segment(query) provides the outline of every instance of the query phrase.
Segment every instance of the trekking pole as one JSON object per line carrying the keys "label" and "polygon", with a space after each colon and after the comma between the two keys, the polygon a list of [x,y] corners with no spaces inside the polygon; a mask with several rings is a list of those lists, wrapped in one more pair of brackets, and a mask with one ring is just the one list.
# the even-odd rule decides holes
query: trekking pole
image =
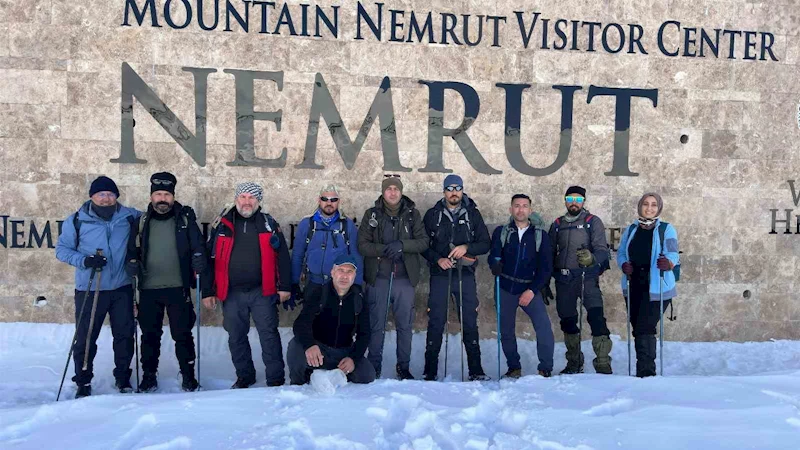
{"label": "trekking pole", "polygon": [[[500,279],[499,275],[495,277],[495,296],[496,304],[497,326],[497,356],[498,378],[499,383],[501,376],[501,342],[500,313]],[[496,263],[499,263],[501,258],[497,257],[496,259]]]}
{"label": "trekking pole", "polygon": [[464,330],[463,307],[463,297],[462,274],[462,264],[460,259],[458,265],[459,300],[459,315],[461,331],[460,336],[460,343],[461,369],[461,381],[464,382],[464,355],[465,351],[464,340]]}
{"label": "trekking pole", "polygon": [[387,295],[386,306],[385,320],[383,325],[381,349],[381,355],[383,355],[383,351],[385,343],[386,327],[388,323],[389,312],[391,301],[392,296],[393,282],[395,274],[397,268],[397,264],[395,263],[391,272],[389,282]]}
{"label": "trekking pole", "polygon": [[133,291],[134,299],[133,306],[135,326],[135,353],[136,375],[136,393],[140,393],[139,386],[140,381],[139,370],[139,335],[138,330],[139,326],[138,321],[139,294],[138,287],[138,275],[133,278]]}
{"label": "trekking pole", "polygon": [[201,315],[202,307],[201,309],[202,296],[201,292],[200,283],[200,274],[196,272],[195,276],[196,280],[196,307],[195,305],[197,319],[196,320],[197,347],[196,356],[196,369],[198,385],[199,390],[200,374],[200,337]]}
{"label": "trekking pole", "polygon": [[660,325],[659,348],[660,372],[660,376],[663,376],[663,336],[664,332],[663,313],[663,294],[664,272],[663,270],[660,271],[659,290],[659,307]]}
{"label": "trekking pole", "polygon": [[631,376],[631,328],[630,303],[631,299],[630,282],[630,276],[626,275],[626,279],[627,297],[625,300],[626,304],[627,328],[627,340],[628,362],[628,376]]}
{"label": "trekking pole", "polygon": [[77,342],[77,335],[80,323],[82,319],[84,309],[89,297],[96,272],[96,268],[92,268],[90,277],[88,283],[86,294],[85,294],[81,308],[76,321],[76,326],[69,351],[58,392],[56,401],[59,401],[69,363],[75,346]]}
{"label": "trekking pole", "polygon": [[452,294],[452,268],[448,270],[448,287],[446,301],[446,324],[444,332],[445,336],[445,349],[444,372],[444,380],[447,376],[448,349],[449,333],[449,307]]}
{"label": "trekking pole", "polygon": [[579,331],[579,335],[582,340],[582,325],[583,309],[584,303],[583,303],[585,292],[585,269],[582,269],[581,276],[581,292],[580,301],[578,304],[579,320],[578,325]]}
{"label": "trekking pole", "polygon": [[[85,352],[82,370],[84,371],[88,370],[88,364],[90,352],[91,341],[91,337],[95,320],[97,305],[99,301],[99,295],[101,287],[101,282],[102,268],[97,268],[97,283],[95,290],[91,312],[89,326],[87,334]],[[102,249],[97,249],[97,255],[102,257]]]}

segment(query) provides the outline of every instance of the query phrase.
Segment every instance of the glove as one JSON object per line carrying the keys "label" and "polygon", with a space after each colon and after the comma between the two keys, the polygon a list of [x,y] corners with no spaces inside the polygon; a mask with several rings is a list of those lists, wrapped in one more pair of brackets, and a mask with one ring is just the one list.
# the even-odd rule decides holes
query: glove
{"label": "glove", "polygon": [[490,266],[491,271],[494,276],[499,276],[502,274],[503,270],[503,264],[500,260],[495,264]]}
{"label": "glove", "polygon": [[555,298],[551,288],[549,284],[548,284],[541,290],[543,300],[546,306],[550,304],[550,300],[554,300]]}
{"label": "glove", "polygon": [[403,244],[401,240],[397,240],[390,243],[385,246],[383,254],[385,258],[390,258],[395,261],[396,261],[402,258]]}
{"label": "glove", "polygon": [[283,309],[287,311],[291,310],[293,311],[297,305],[296,304],[294,296],[291,296],[288,300],[282,303]]}
{"label": "glove", "polygon": [[590,251],[586,248],[582,248],[577,251],[577,258],[579,266],[584,268],[593,265],[594,261],[594,257]]}
{"label": "glove", "polygon": [[627,275],[631,275],[633,272],[633,267],[631,263],[630,262],[626,262],[622,264],[622,269],[623,273]]}
{"label": "glove", "polygon": [[98,255],[92,255],[84,258],[83,264],[86,268],[101,269],[108,263],[106,257]]}
{"label": "glove", "polygon": [[292,295],[292,299],[295,300],[297,304],[302,303],[303,298],[303,293],[300,287],[300,284],[292,284],[291,291]]}
{"label": "glove", "polygon": [[195,273],[203,273],[207,269],[208,265],[207,260],[203,254],[194,254],[191,259],[191,264],[192,268]]}
{"label": "glove", "polygon": [[139,262],[136,260],[131,259],[127,262],[124,268],[125,271],[128,276],[133,277],[138,275],[139,271]]}
{"label": "glove", "polygon": [[672,270],[672,265],[670,261],[664,256],[662,255],[661,254],[657,260],[657,268],[662,271],[667,271]]}

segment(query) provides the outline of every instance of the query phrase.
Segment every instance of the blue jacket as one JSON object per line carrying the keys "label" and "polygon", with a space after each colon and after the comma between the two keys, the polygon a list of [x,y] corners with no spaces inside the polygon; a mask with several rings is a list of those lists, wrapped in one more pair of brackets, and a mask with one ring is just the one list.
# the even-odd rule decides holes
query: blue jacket
{"label": "blue jacket", "polygon": [[[344,217],[331,221],[329,225],[324,224],[321,220],[316,220],[316,230],[307,245],[306,240],[315,216],[310,216],[301,220],[295,232],[292,254],[292,284],[298,284],[305,269],[307,279],[318,284],[323,284],[327,281],[323,276],[330,277],[334,261],[339,254],[348,253],[356,258],[358,266],[355,283],[361,285],[363,281],[363,259],[358,250],[358,240],[357,229],[352,219]],[[349,245],[349,250],[342,232],[343,226]]]}
{"label": "blue jacket", "polygon": [[[86,268],[83,264],[85,258],[96,253],[96,249],[101,249],[107,260],[107,264],[103,269],[101,277],[101,290],[114,290],[132,283],[132,278],[126,274],[124,268],[126,261],[132,221],[135,227],[142,213],[135,209],[124,206],[118,203],[118,208],[112,217],[110,221],[105,221],[96,215],[90,208],[91,201],[86,201],[77,212],[67,217],[63,223],[55,250],[57,259],[75,267],[75,290],[87,291],[91,273],[91,269]],[[76,213],[80,222],[80,229],[79,248],[75,249],[76,235],[73,217]]]}
{"label": "blue jacket", "polygon": [[[653,237],[651,258],[649,292],[651,301],[659,301],[660,290],[659,285],[661,279],[659,270],[656,265],[658,258],[662,251],[658,228],[661,223],[660,219],[656,222]],[[667,224],[664,236],[664,255],[675,265],[680,263],[677,231],[671,224]],[[617,256],[617,265],[621,270],[622,264],[628,261],[628,245],[639,228],[638,221],[633,223],[633,232],[628,231],[629,227],[624,228]],[[677,294],[675,277],[672,271],[665,271],[663,279],[662,291],[664,300],[675,298]],[[627,298],[627,289],[626,276],[623,272],[621,279],[621,286],[623,293]]]}
{"label": "blue jacket", "polygon": [[[502,246],[501,237],[503,226],[498,226],[493,232],[489,257],[490,266],[496,265],[498,260],[503,262],[503,274],[500,278],[500,288],[512,294],[517,295],[530,288],[535,294],[545,287],[549,282],[552,272],[552,250],[549,236],[546,231],[537,231],[532,224],[523,236],[522,242],[520,242],[516,224],[512,221],[510,225],[511,229],[505,247]],[[539,251],[536,251],[536,232],[541,232],[542,236]],[[525,283],[521,280],[531,280]],[[513,280],[506,277],[518,279]]]}

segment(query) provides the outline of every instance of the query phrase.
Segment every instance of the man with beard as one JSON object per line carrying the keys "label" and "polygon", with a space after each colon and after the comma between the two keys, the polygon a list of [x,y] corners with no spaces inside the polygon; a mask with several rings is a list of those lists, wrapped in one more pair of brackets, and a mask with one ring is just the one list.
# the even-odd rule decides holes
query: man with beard
{"label": "man with beard", "polygon": [[[93,377],[93,363],[97,350],[96,342],[107,313],[109,317],[113,339],[115,386],[122,393],[132,392],[130,363],[133,357],[135,325],[134,321],[132,279],[125,271],[129,239],[141,212],[118,203],[119,191],[114,181],[104,175],[92,181],[89,192],[90,200],[86,201],[76,213],[65,219],[56,247],[56,258],[75,267],[75,304],[76,338],[72,348],[76,375],[71,379],[77,384],[76,398],[91,396],[91,381]],[[91,288],[99,292],[96,303],[89,289],[90,279],[97,272]]]}
{"label": "man with beard", "polygon": [[182,390],[193,391],[199,387],[194,375],[196,357],[192,330],[196,317],[189,289],[194,286],[194,273],[201,274],[201,282],[205,281],[206,257],[202,233],[196,222],[196,215],[192,208],[176,202],[174,197],[177,180],[173,173],[163,172],[151,175],[151,203],[140,221],[138,241],[135,250],[138,257],[128,262],[126,270],[130,276],[139,276],[140,300],[138,306],[138,322],[142,331],[141,342],[141,362],[144,375],[138,389],[143,392],[152,392],[158,389],[157,374],[165,309],[168,316],[171,335],[175,343],[175,353],[182,377]]}
{"label": "man with beard", "polygon": [[382,181],[382,194],[375,202],[375,206],[366,211],[361,222],[358,245],[360,251],[365,257],[365,276],[367,283],[367,296],[371,318],[371,335],[368,358],[374,367],[379,379],[382,368],[382,355],[385,338],[385,329],[390,303],[394,314],[397,338],[396,354],[397,358],[396,371],[399,380],[414,379],[409,369],[411,353],[412,329],[415,313],[415,288],[419,281],[422,262],[421,253],[427,249],[428,242],[421,216],[413,201],[402,193],[403,185],[398,175],[389,175]]}
{"label": "man with beard", "polygon": [[462,338],[467,355],[470,381],[482,381],[489,380],[482,369],[477,320],[478,298],[474,272],[477,264],[477,256],[489,252],[491,244],[489,233],[481,214],[473,200],[463,193],[463,182],[460,176],[451,174],[445,178],[443,186],[444,198],[427,211],[423,220],[430,244],[423,254],[430,266],[430,293],[428,303],[429,320],[425,356],[425,380],[432,381],[437,379],[439,354],[449,307],[450,295],[454,296],[457,307],[459,299],[463,299]]}
{"label": "man with beard", "polygon": [[305,291],[324,285],[329,279],[334,260],[341,254],[351,255],[356,259],[359,269],[356,275],[355,283],[361,285],[363,281],[362,259],[357,247],[358,234],[354,221],[343,214],[340,209],[341,198],[335,185],[326,185],[321,189],[318,199],[318,206],[314,214],[301,220],[296,231],[292,253],[292,291],[295,296],[300,296],[301,289]]}
{"label": "man with beard", "polygon": [[262,349],[262,359],[266,369],[266,381],[268,386],[284,385],[285,377],[281,342],[278,327],[278,304],[283,304],[285,310],[295,305],[291,296],[291,260],[285,238],[278,223],[268,214],[262,210],[260,204],[263,199],[263,188],[254,182],[246,182],[238,185],[235,192],[235,207],[223,212],[210,232],[207,247],[210,254],[212,283],[204,287],[203,302],[207,308],[212,309],[218,300],[222,303],[224,328],[229,334],[228,343],[237,378],[231,389],[247,388],[256,382],[256,374],[248,338],[251,317],[257,329]]}
{"label": "man with beard", "polygon": [[567,365],[561,374],[574,374],[583,372],[584,357],[581,351],[581,338],[576,300],[580,297],[583,305],[587,312],[587,320],[591,328],[593,349],[595,353],[593,364],[597,373],[612,374],[610,353],[612,345],[603,310],[603,300],[599,285],[599,276],[609,268],[609,254],[603,222],[585,209],[586,190],[579,186],[570,186],[565,193],[565,204],[568,212],[552,224],[549,231],[550,239],[553,244],[557,310],[560,321],[560,326],[565,336]]}

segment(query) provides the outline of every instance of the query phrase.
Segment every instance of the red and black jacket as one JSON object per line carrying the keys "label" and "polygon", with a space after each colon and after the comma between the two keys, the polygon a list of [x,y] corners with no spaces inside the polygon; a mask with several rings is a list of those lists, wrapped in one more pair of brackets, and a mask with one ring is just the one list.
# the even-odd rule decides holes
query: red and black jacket
{"label": "red and black jacket", "polygon": [[[291,260],[288,246],[279,224],[269,214],[262,212],[260,208],[254,213],[261,258],[262,292],[264,296],[276,295],[278,291],[291,292]],[[209,290],[203,293],[203,297],[216,296],[221,302],[227,298],[229,291],[229,271],[231,255],[233,249],[235,237],[234,216],[237,212],[233,208],[221,218],[217,227],[211,230],[207,244],[207,249],[210,255],[211,279]],[[277,238],[279,243],[277,250],[270,243],[274,234]]]}

